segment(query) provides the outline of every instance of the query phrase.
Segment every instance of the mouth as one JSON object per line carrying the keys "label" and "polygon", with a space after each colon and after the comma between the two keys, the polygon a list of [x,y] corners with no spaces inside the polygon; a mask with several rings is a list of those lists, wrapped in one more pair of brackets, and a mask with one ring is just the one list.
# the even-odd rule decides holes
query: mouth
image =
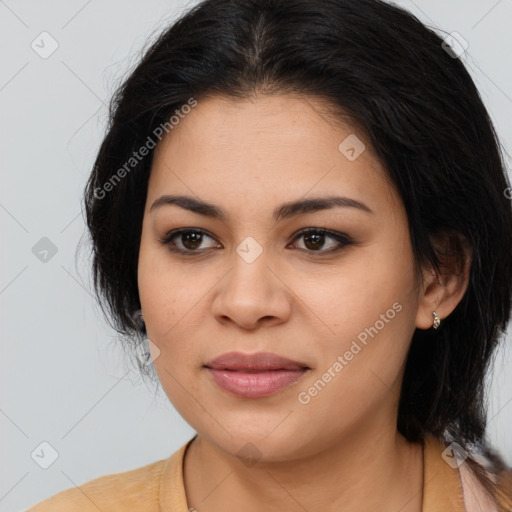
{"label": "mouth", "polygon": [[270,353],[247,354],[232,352],[221,356],[203,366],[218,386],[231,394],[245,398],[260,398],[272,395],[298,382],[311,368],[302,363]]}
{"label": "mouth", "polygon": [[214,381],[220,388],[234,395],[245,398],[261,398],[273,395],[299,381],[309,369],[295,370],[287,370],[281,369],[265,371],[265,370],[256,371],[252,370],[248,371],[236,370],[218,370],[205,367],[212,377]]}

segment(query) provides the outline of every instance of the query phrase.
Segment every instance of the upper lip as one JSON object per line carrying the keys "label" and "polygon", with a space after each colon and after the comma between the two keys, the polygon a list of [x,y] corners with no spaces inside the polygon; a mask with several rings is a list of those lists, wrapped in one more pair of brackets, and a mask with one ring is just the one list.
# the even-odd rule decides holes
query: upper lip
{"label": "upper lip", "polygon": [[268,352],[263,352],[248,354],[237,352],[229,352],[222,355],[205,364],[207,368],[219,370],[278,370],[282,369],[289,370],[309,369],[308,365]]}

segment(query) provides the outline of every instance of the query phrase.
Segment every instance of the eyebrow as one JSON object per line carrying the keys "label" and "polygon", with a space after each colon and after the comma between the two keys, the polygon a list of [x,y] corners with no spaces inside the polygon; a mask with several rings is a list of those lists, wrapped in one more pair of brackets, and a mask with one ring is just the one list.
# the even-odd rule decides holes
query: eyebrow
{"label": "eyebrow", "polygon": [[[346,197],[336,196],[331,196],[327,197],[323,197],[299,200],[285,203],[274,210],[273,216],[276,221],[280,221],[298,215],[311,213],[336,207],[353,208],[370,214],[374,213],[367,205],[357,200]],[[226,214],[218,206],[189,196],[177,195],[163,195],[154,201],[150,209],[151,212],[165,205],[175,205],[195,213],[208,217],[221,220],[226,220]]]}

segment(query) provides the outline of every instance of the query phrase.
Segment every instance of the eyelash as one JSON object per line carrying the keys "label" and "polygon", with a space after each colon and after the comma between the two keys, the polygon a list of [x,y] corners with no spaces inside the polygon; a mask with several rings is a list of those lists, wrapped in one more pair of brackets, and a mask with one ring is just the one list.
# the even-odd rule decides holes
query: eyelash
{"label": "eyelash", "polygon": [[[305,249],[298,250],[306,252],[315,257],[320,257],[339,252],[345,247],[353,244],[354,242],[351,238],[344,234],[328,230],[324,228],[305,228],[297,233],[294,237],[291,243],[293,243],[299,239],[309,234],[313,234],[326,235],[327,238],[333,239],[341,244],[341,247],[333,249],[316,251]],[[158,239],[158,243],[167,247],[169,251],[181,254],[190,257],[200,255],[201,249],[193,250],[188,250],[177,248],[171,240],[185,233],[198,233],[204,235],[213,240],[216,240],[204,230],[196,228],[181,228],[170,232]]]}

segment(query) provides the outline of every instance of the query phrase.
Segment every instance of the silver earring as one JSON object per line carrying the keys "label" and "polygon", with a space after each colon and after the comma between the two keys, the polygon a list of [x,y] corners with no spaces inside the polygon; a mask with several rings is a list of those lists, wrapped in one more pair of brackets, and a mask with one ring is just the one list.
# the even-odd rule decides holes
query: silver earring
{"label": "silver earring", "polygon": [[433,327],[434,329],[438,329],[439,326],[441,321],[440,317],[437,315],[436,311],[433,311],[433,318],[434,316]]}

